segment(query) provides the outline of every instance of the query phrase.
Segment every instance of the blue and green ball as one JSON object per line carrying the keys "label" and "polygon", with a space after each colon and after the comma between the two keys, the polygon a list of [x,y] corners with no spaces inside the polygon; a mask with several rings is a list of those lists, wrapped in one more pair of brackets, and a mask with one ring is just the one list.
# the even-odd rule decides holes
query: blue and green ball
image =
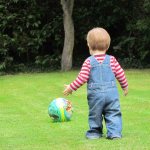
{"label": "blue and green ball", "polygon": [[69,121],[71,118],[73,110],[72,105],[70,101],[63,98],[56,98],[58,99],[54,99],[50,104],[48,108],[48,112],[49,116],[54,120],[52,121],[59,122]]}

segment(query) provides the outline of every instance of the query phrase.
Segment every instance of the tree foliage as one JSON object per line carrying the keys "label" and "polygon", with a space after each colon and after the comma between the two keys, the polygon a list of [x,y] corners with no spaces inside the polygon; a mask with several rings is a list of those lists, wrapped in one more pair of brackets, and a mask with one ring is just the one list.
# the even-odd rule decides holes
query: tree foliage
{"label": "tree foliage", "polygon": [[[1,62],[0,66],[1,70],[6,70],[10,68],[9,66],[20,64],[28,65],[31,64],[36,64],[38,56],[43,56],[49,54],[54,56],[55,51],[59,51],[59,47],[63,43],[60,43],[60,33],[63,27],[62,22],[61,11],[61,7],[54,8],[55,3],[50,2],[46,1],[44,4],[42,1],[28,0],[3,0],[0,5],[0,31],[1,29],[0,38],[0,58]],[[51,6],[53,9],[50,16],[49,14]],[[56,42],[58,44],[52,44]]]}
{"label": "tree foliage", "polygon": [[[22,68],[30,65],[42,68],[60,68],[60,60],[62,52],[64,40],[63,17],[63,13],[60,1],[38,0],[1,0],[0,4],[0,70],[2,71],[12,70],[16,68]],[[150,18],[149,20],[150,12],[150,4],[149,0],[131,0],[133,1],[125,0],[110,0],[106,1],[102,0],[97,0],[93,1],[89,0],[75,0],[73,15],[75,30],[74,62],[74,66],[81,64],[86,56],[88,55],[88,50],[85,39],[87,32],[92,28],[98,26],[106,28],[110,34],[112,40],[110,49],[108,52],[113,55],[115,55],[124,67],[132,67],[136,68],[141,67],[149,67],[150,61],[149,59],[150,55],[149,45],[150,41]],[[53,65],[56,59],[57,66]]]}

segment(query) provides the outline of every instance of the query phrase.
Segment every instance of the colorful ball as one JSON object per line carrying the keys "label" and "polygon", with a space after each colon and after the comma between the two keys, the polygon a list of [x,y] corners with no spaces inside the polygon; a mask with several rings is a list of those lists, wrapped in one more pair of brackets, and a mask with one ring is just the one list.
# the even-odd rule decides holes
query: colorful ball
{"label": "colorful ball", "polygon": [[48,113],[51,118],[56,122],[60,122],[69,121],[71,118],[73,110],[72,105],[70,101],[63,98],[56,98],[58,99],[54,99],[50,104],[48,108]]}

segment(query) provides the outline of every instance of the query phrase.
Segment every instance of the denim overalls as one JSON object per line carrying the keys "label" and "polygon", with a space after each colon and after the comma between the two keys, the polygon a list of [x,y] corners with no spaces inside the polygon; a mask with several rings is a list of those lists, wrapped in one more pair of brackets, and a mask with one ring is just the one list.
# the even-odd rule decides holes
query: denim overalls
{"label": "denim overalls", "polygon": [[89,56],[91,68],[90,75],[87,85],[87,91],[88,95],[87,96],[89,108],[89,125],[90,129],[87,131],[86,136],[88,138],[93,139],[101,137],[103,132],[103,124],[102,126],[103,116],[105,121],[107,130],[107,138],[119,138],[121,137],[122,125],[122,121],[120,107],[118,91],[116,86],[116,82],[114,73],[112,71],[110,64],[110,56],[106,55],[104,60],[101,64],[96,60],[94,56]]}

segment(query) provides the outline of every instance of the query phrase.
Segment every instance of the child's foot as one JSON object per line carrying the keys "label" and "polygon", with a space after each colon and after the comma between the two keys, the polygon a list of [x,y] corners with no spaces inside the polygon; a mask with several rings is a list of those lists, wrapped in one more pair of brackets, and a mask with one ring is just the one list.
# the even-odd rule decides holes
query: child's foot
{"label": "child's foot", "polygon": [[122,138],[120,137],[107,137],[107,139],[112,140],[118,140]]}
{"label": "child's foot", "polygon": [[86,133],[86,138],[89,139],[98,139],[102,136],[100,134],[94,133]]}
{"label": "child's foot", "polygon": [[86,136],[86,138],[91,140],[98,139],[101,137],[91,136]]}

